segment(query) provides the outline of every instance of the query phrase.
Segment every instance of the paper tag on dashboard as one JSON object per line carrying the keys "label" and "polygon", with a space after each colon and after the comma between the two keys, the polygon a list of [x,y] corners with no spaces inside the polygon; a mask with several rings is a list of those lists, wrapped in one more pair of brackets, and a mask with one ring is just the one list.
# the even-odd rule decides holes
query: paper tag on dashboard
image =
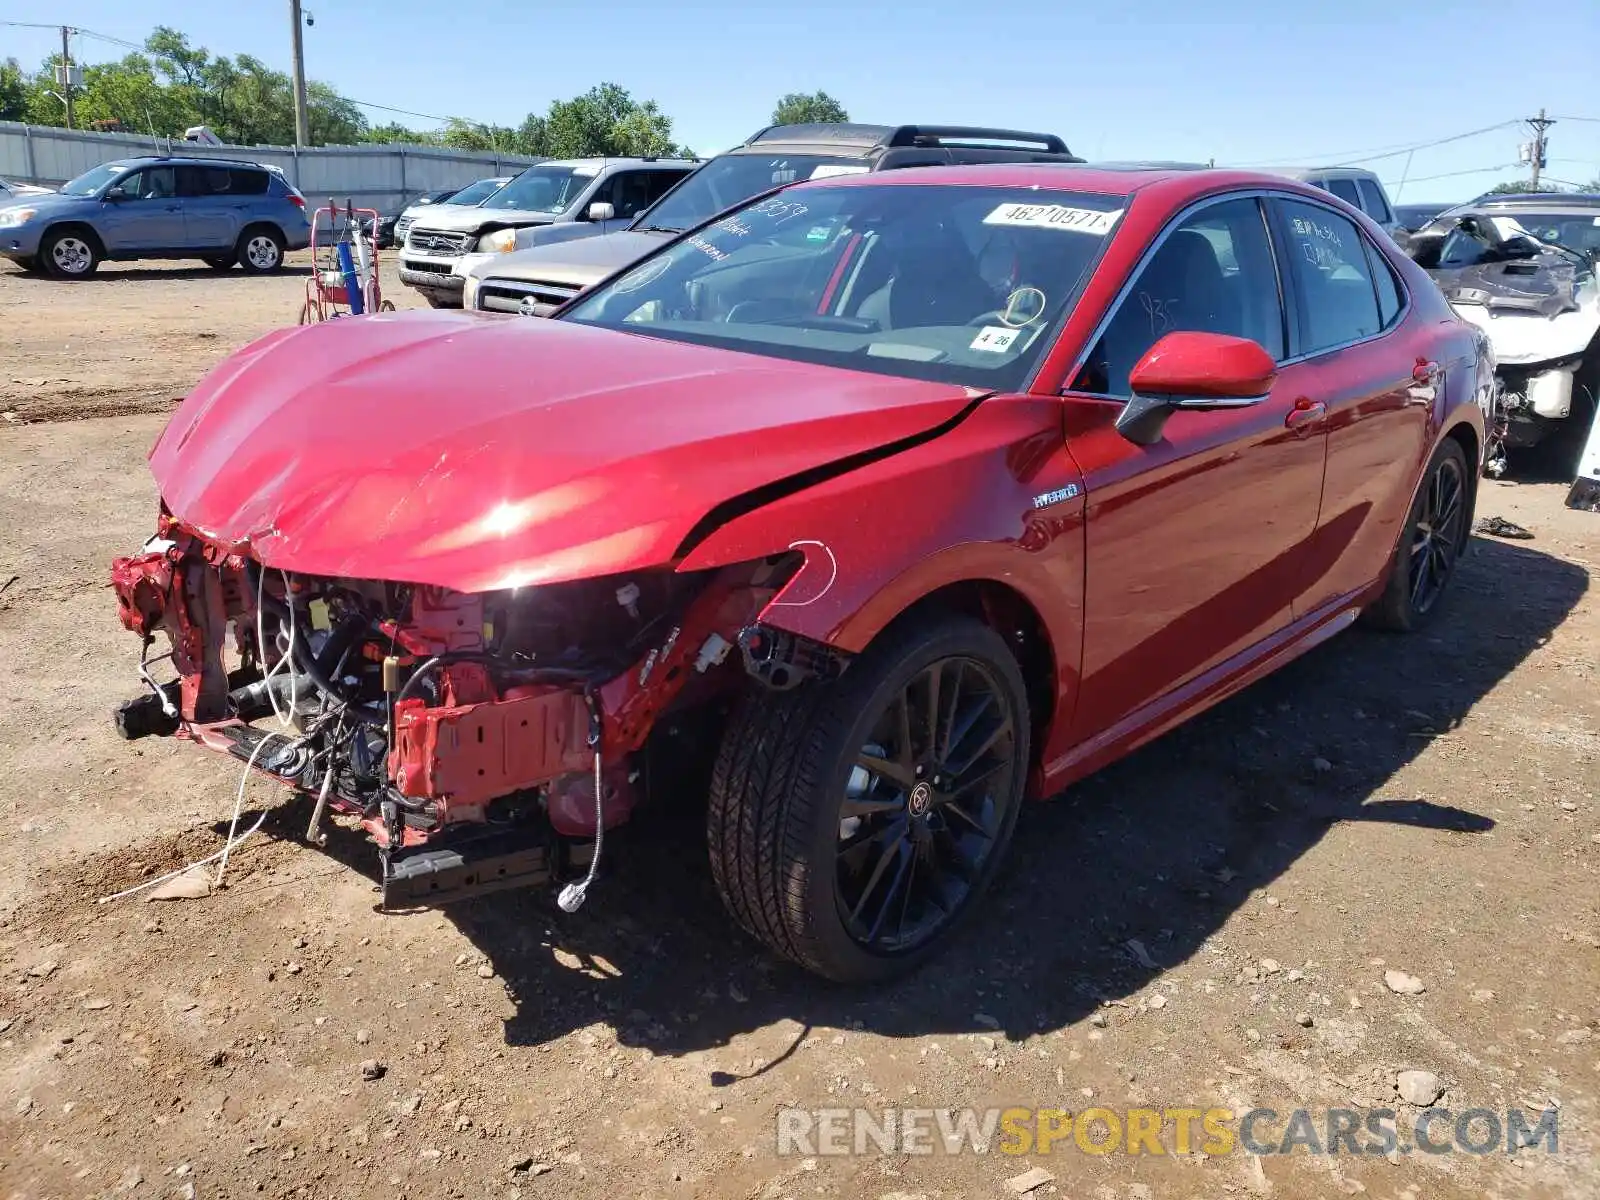
{"label": "paper tag on dashboard", "polygon": [[998,353],[1007,351],[1019,335],[1019,330],[1003,327],[983,327],[970,344],[970,349]]}

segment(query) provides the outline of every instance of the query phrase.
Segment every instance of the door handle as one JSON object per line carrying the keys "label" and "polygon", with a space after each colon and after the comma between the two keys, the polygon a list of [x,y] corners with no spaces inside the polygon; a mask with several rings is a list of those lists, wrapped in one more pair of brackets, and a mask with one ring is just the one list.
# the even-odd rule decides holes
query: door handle
{"label": "door handle", "polygon": [[1320,401],[1314,401],[1306,397],[1302,397],[1296,400],[1295,405],[1285,417],[1285,426],[1303,436],[1317,423],[1323,420],[1327,413],[1326,405]]}
{"label": "door handle", "polygon": [[1412,386],[1407,389],[1408,404],[1430,404],[1437,398],[1439,382],[1442,376],[1442,370],[1437,362],[1418,357],[1412,371]]}
{"label": "door handle", "polygon": [[165,211],[172,212],[182,212],[182,207],[178,205],[170,205],[166,207]]}

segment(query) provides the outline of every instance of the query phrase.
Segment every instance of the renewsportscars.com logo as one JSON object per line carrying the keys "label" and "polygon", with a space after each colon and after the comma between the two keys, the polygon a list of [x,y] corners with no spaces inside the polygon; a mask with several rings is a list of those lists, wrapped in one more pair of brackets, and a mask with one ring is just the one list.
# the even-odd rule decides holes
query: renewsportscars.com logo
{"label": "renewsportscars.com logo", "polygon": [[1077,1113],[1057,1108],[936,1109],[932,1108],[847,1108],[779,1109],[776,1120],[777,1155],[829,1156],[975,1154],[1037,1155],[1069,1150],[1094,1155],[1227,1155],[1240,1150],[1258,1156],[1296,1154],[1369,1156],[1515,1153],[1536,1147],[1552,1154],[1558,1151],[1557,1111],[1426,1108],[1417,1113],[1413,1127],[1402,1132],[1394,1109],[1244,1110],[1193,1107],[1110,1109],[1097,1106]]}

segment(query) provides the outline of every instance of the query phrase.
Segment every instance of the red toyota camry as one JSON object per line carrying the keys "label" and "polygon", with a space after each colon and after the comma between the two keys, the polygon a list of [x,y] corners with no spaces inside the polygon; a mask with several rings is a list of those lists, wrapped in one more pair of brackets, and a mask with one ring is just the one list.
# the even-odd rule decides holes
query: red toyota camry
{"label": "red toyota camry", "polygon": [[271,334],[218,367],[181,406],[150,455],[163,503],[152,542],[112,568],[123,622],[145,641],[167,634],[177,677],[118,710],[125,735],[175,734],[223,751],[318,797],[309,836],[336,815],[376,843],[386,904],[445,903],[499,887],[554,883],[569,911],[603,878],[604,837],[663,784],[645,765],[661,731],[690,709],[715,714],[707,830],[712,873],[735,920],[779,953],[836,980],[870,980],[908,969],[939,948],[998,874],[1024,797],[1048,796],[1357,621],[1408,631],[1434,616],[1469,534],[1493,371],[1484,342],[1376,225],[1332,196],[1280,178],[1214,171],[1123,171],[1039,164],[907,171],[803,182],[728,212],[577,299],[552,320],[443,312],[361,317]]}

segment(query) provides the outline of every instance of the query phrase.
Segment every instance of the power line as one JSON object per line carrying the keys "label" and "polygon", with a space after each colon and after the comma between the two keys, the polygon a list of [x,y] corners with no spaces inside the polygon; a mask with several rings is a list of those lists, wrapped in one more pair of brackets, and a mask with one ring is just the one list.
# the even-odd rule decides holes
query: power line
{"label": "power line", "polygon": [[344,97],[360,107],[445,123],[457,121],[472,125],[476,123],[459,117],[449,117],[412,111],[385,105]]}
{"label": "power line", "polygon": [[1487,127],[1422,143],[1386,153],[1367,155],[1360,158],[1351,158],[1343,162],[1331,164],[1341,166],[1359,162],[1373,162],[1385,159],[1400,157],[1420,151],[1464,140],[1517,125],[1519,121],[1511,120]]}
{"label": "power line", "polygon": [[[1429,176],[1408,178],[1402,181],[1407,185],[1449,178],[1480,174],[1496,171],[1505,170],[1524,165],[1520,163],[1514,162],[1479,168],[1442,173]],[[1398,186],[1399,181],[1385,181],[1385,187]]]}
{"label": "power line", "polygon": [[79,27],[72,27],[74,33],[143,53],[147,52],[145,47],[139,44]]}
{"label": "power line", "polygon": [[[1518,120],[1508,120],[1490,126],[1440,138],[1415,143],[1395,144],[1385,147],[1325,154],[1294,156],[1300,160],[1334,166],[1340,166],[1358,162],[1369,162],[1396,157],[1492,132],[1519,124]],[[1281,157],[1233,164],[1242,167],[1280,164]]]}

